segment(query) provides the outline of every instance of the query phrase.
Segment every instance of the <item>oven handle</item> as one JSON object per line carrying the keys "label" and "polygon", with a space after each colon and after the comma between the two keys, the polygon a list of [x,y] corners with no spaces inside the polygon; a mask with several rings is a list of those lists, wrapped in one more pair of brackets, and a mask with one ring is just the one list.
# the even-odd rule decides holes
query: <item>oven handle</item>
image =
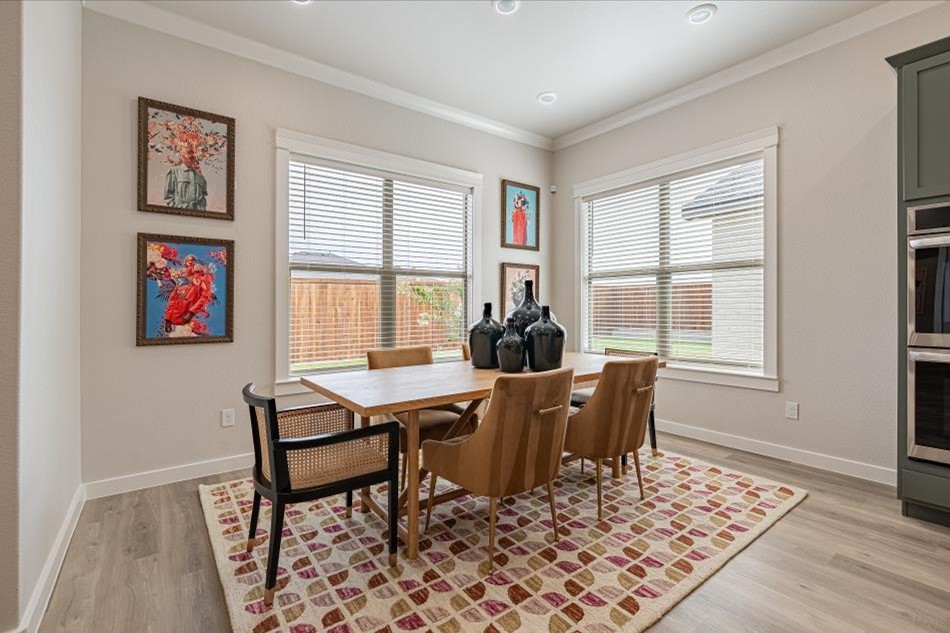
{"label": "oven handle", "polygon": [[914,361],[943,363],[950,363],[950,353],[946,352],[923,351],[915,350],[908,350],[908,356],[910,360]]}
{"label": "oven handle", "polygon": [[950,234],[945,234],[941,235],[924,237],[918,237],[909,239],[909,245],[911,249],[916,249],[932,247],[950,246]]}

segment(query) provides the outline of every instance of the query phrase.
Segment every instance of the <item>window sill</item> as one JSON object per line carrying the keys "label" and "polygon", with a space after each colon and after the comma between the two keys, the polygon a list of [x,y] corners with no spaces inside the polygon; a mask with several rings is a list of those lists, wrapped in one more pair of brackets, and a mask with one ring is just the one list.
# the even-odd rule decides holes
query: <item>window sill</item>
{"label": "window sill", "polygon": [[308,394],[315,394],[315,392],[302,384],[299,377],[295,377],[288,379],[275,381],[274,388],[274,396],[282,396]]}
{"label": "window sill", "polygon": [[733,370],[703,367],[681,363],[669,362],[666,368],[662,369],[658,372],[658,378],[735,387],[775,392],[779,392],[779,378],[775,376],[769,376]]}

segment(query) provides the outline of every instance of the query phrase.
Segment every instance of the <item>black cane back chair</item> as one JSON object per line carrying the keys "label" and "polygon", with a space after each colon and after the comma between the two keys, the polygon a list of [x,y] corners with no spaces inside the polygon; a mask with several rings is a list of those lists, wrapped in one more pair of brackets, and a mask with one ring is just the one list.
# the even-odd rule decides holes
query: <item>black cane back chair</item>
{"label": "black cane back chair", "polygon": [[353,413],[336,404],[301,407],[277,411],[275,398],[255,395],[253,382],[243,388],[243,397],[249,408],[255,461],[253,476],[255,490],[246,550],[251,553],[257,541],[256,532],[262,496],[272,502],[271,528],[265,584],[265,604],[272,605],[276,588],[279,553],[285,506],[292,503],[305,502],[346,493],[346,517],[352,516],[353,490],[388,482],[389,527],[389,565],[396,565],[398,498],[399,423],[391,422],[354,429]]}

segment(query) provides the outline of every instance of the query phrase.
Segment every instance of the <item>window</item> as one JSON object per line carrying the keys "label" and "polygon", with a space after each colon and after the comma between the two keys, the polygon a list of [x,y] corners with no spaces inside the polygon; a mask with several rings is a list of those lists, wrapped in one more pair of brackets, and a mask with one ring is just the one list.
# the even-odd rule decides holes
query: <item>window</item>
{"label": "window", "polygon": [[286,377],[323,370],[365,366],[365,350],[372,348],[430,344],[437,359],[458,358],[469,318],[473,192],[471,186],[460,186],[290,153],[287,157],[286,248],[286,285],[288,296],[286,311]]}
{"label": "window", "polygon": [[585,351],[599,352],[616,348],[656,353],[668,361],[671,368],[774,377],[773,316],[765,290],[773,277],[766,254],[770,249],[767,237],[766,155],[762,150],[595,193],[580,196],[584,256],[582,275],[582,343]]}

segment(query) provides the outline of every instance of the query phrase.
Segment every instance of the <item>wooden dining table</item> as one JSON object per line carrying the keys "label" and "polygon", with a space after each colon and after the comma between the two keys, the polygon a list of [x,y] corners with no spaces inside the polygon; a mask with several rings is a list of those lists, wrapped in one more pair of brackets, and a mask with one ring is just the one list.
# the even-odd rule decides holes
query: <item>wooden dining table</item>
{"label": "wooden dining table", "polygon": [[[407,527],[399,532],[407,544],[407,558],[416,559],[418,552],[420,504],[420,484],[426,473],[419,465],[419,410],[436,406],[469,402],[458,421],[446,435],[446,439],[453,437],[464,428],[480,404],[489,397],[495,380],[502,373],[496,369],[477,369],[467,362],[443,362],[431,364],[368,370],[360,370],[308,375],[300,378],[303,385],[359,415],[360,427],[370,425],[372,417],[405,413],[407,486],[399,496],[399,513],[407,515]],[[599,354],[565,353],[563,366],[573,368],[575,384],[598,380],[605,363],[618,359]],[[387,514],[373,499],[368,488],[359,491],[363,511],[373,511],[385,520]],[[442,502],[466,494],[465,490],[439,494],[433,502]]]}

